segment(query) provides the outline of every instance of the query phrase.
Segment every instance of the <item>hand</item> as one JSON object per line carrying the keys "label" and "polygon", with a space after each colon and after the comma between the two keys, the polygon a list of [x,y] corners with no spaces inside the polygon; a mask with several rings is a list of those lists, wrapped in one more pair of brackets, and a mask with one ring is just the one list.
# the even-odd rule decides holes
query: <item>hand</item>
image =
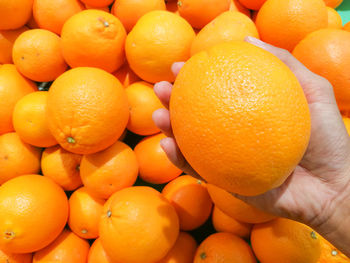
{"label": "hand", "polygon": [[[296,220],[309,225],[349,256],[350,238],[350,138],[347,133],[337,106],[331,84],[325,79],[311,72],[287,51],[272,46],[254,38],[248,37],[246,41],[270,52],[279,58],[291,69],[298,79],[303,89],[309,105],[312,125],[310,142],[307,150],[301,162],[283,185],[264,194],[253,197],[246,197],[233,194],[242,200],[263,210],[279,216]],[[153,117],[156,124],[168,137],[161,142],[162,147],[172,162],[185,172],[194,176],[200,177],[185,159],[177,145],[173,136],[168,109],[172,86],[169,82],[159,82],[154,87],[154,91],[167,109],[160,109],[154,112]],[[172,69],[175,75],[179,72],[184,63],[175,63]]]}

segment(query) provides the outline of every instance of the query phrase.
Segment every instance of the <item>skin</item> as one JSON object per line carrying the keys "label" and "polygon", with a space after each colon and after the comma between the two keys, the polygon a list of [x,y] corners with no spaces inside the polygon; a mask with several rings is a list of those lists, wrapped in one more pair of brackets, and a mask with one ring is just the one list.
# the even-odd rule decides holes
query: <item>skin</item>
{"label": "skin", "polygon": [[[301,162],[283,185],[264,194],[252,197],[233,195],[248,203],[273,214],[301,222],[308,225],[314,229],[350,258],[350,138],[347,133],[335,100],[332,85],[325,79],[311,72],[287,51],[270,45],[251,37],[247,37],[246,41],[270,52],[279,58],[291,69],[298,79],[303,89],[308,102],[311,115],[312,127],[310,142],[307,150]],[[184,158],[179,149],[173,136],[168,109],[172,86],[169,82],[159,82],[154,87],[154,91],[167,109],[160,109],[154,112],[153,117],[156,125],[169,137],[161,141],[161,145],[171,161],[185,172],[194,176],[199,176]],[[176,76],[183,65],[182,61],[173,65],[173,71]]]}

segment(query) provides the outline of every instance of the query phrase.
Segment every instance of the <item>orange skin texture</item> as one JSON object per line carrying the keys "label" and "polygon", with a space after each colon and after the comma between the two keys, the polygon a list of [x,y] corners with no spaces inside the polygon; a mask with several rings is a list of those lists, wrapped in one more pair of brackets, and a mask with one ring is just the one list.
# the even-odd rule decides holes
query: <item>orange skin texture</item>
{"label": "orange skin texture", "polygon": [[179,235],[179,221],[175,209],[167,200],[164,196],[154,189],[149,187],[137,187],[126,188],[115,193],[111,197],[106,203],[103,210],[103,215],[101,219],[99,228],[100,232],[100,239],[105,250],[110,257],[117,262],[140,262],[147,263],[156,262],[166,256],[166,255],[174,245]]}
{"label": "orange skin texture", "polygon": [[132,84],[141,80],[131,69],[127,63],[124,63],[123,66],[122,66],[115,72],[113,74],[122,84],[125,88]]}
{"label": "orange skin texture", "polygon": [[216,186],[207,183],[207,188],[210,195],[214,204],[223,212],[229,216],[241,222],[253,224],[265,222],[269,221],[275,218],[275,216],[266,213],[250,205],[249,205],[238,199],[226,191]]}
{"label": "orange skin texture", "polygon": [[126,32],[121,22],[113,15],[103,11],[90,9],[81,12],[69,18],[63,27],[61,35],[62,41],[62,52],[65,59],[72,68],[79,67],[95,67],[103,69],[109,72],[114,72],[121,66],[122,66],[125,60],[124,47],[126,36]]}
{"label": "orange skin texture", "polygon": [[229,10],[232,11],[237,11],[242,13],[248,16],[249,17],[251,17],[251,11],[247,8],[242,5],[239,0],[231,0],[230,6]]}
{"label": "orange skin texture", "polygon": [[254,23],[250,18],[243,14],[239,12],[235,11],[228,11],[221,14],[204,27],[197,35],[192,44],[191,51],[191,56],[201,51],[207,50],[212,47],[220,43],[224,42],[228,42],[238,40],[242,41],[248,36],[259,38],[258,32]]}
{"label": "orange skin texture", "polygon": [[11,1],[5,0],[1,0],[0,3],[0,15],[1,19],[0,24],[0,30],[10,30],[19,28],[25,25],[30,18],[32,14],[32,12],[33,0],[15,0]]}
{"label": "orange skin texture", "polygon": [[83,184],[80,177],[80,166],[82,155],[75,154],[67,151],[58,145],[45,149],[42,155],[41,162],[41,168],[43,175],[50,178],[63,188],[66,191],[71,191],[76,189]]}
{"label": "orange skin texture", "polygon": [[166,137],[163,133],[147,137],[137,144],[134,150],[139,164],[139,175],[141,179],[147,182],[154,184],[161,184],[169,182],[179,176],[183,172],[168,160],[166,153],[163,150],[160,145],[160,141]]}
{"label": "orange skin texture", "polygon": [[293,51],[293,55],[312,71],[315,73],[324,77],[332,84],[339,109],[342,111],[350,111],[350,81],[349,77],[350,73],[350,32],[339,29],[321,29],[310,34],[297,45]]}
{"label": "orange skin texture", "polygon": [[82,0],[80,1],[84,3],[84,4],[89,5],[93,7],[106,7],[113,3],[114,0]]}
{"label": "orange skin texture", "polygon": [[328,17],[328,28],[334,28],[341,29],[343,28],[342,23],[343,25],[341,17],[338,12],[334,9],[329,7],[327,7]]}
{"label": "orange skin texture", "polygon": [[233,262],[238,263],[255,263],[257,262],[251,249],[247,243],[241,238],[230,233],[216,233],[207,237],[199,246],[196,252],[195,257],[193,263],[229,263]]}
{"label": "orange skin texture", "polygon": [[95,196],[99,198],[107,199],[114,193],[124,188],[132,186],[136,181],[138,174],[138,164],[135,153],[129,146],[122,142],[118,141],[110,147],[103,151],[93,154],[84,156],[82,160],[80,169],[82,181],[88,190]]}
{"label": "orange skin texture", "polygon": [[69,18],[75,14],[80,12],[80,11],[84,10],[84,6],[77,0],[59,0],[55,1],[47,0],[34,0],[33,11],[33,15],[36,22],[40,28],[49,30],[59,35],[61,34],[61,31],[64,24]]}
{"label": "orange skin texture", "polygon": [[48,93],[47,91],[39,91],[37,92],[29,93],[18,101],[15,107],[13,114],[13,123],[15,130],[22,140],[27,143],[37,147],[48,147],[53,146],[57,144],[57,142],[50,132],[47,124],[46,115],[46,105]]}
{"label": "orange skin texture", "polygon": [[26,143],[21,140],[17,133],[8,133],[0,136],[0,185],[13,178],[26,174],[39,173],[40,167],[41,149],[37,148]]}
{"label": "orange skin texture", "polygon": [[197,246],[197,244],[194,238],[189,234],[185,232],[180,232],[180,233],[176,242],[174,246],[173,247],[163,259],[159,261],[156,262],[158,263],[193,263],[194,256],[196,252]]}
{"label": "orange skin texture", "polygon": [[0,135],[5,133],[14,131],[12,121],[13,111],[17,101],[27,94],[28,94],[37,90],[36,85],[31,81],[22,76],[17,70],[15,66],[10,64],[5,64],[0,67],[0,121]]}
{"label": "orange skin texture", "polygon": [[350,23],[349,21],[346,25],[345,23],[344,30],[345,30],[350,32]]}
{"label": "orange skin texture", "polygon": [[132,70],[140,77],[144,80],[153,83],[165,80],[171,82],[176,79],[170,68],[174,62],[185,61],[190,57],[190,50],[195,34],[189,23],[184,19],[177,15],[167,11],[161,11],[152,11],[140,18],[127,37],[125,49],[128,62]]}
{"label": "orange skin texture", "polygon": [[300,263],[317,262],[317,260],[320,256],[321,251],[320,238],[311,228],[298,222],[282,218],[278,218],[269,222],[261,224],[257,224],[253,227],[251,235],[251,241],[253,250],[258,259],[262,262],[279,262],[292,263],[296,262]]}
{"label": "orange skin texture", "polygon": [[63,190],[50,179],[39,175],[25,175],[9,180],[0,187],[0,211],[3,211],[0,215],[0,247],[5,251],[12,253],[28,253],[39,250],[45,247],[55,240],[62,231],[68,219],[68,200]]}
{"label": "orange skin texture", "polygon": [[245,239],[249,239],[252,227],[252,224],[244,223],[237,220],[232,217],[231,217],[226,214],[216,206],[215,205],[213,210],[212,217],[212,222],[214,227],[217,232],[225,232],[234,234]]}
{"label": "orange skin texture", "polygon": [[82,238],[89,239],[94,239],[99,236],[98,231],[98,226],[100,218],[102,214],[103,208],[105,201],[104,199],[97,198],[91,195],[86,187],[82,187],[75,191],[71,196],[69,200],[69,204],[70,210],[68,223],[71,230],[77,235]]}
{"label": "orange skin texture", "polygon": [[330,243],[327,240],[320,236],[321,251],[321,255],[317,263],[349,263],[350,261],[350,259],[343,254],[338,250]]}
{"label": "orange skin texture", "polygon": [[156,10],[165,10],[166,6],[164,0],[116,0],[113,7],[112,12],[123,24],[128,33],[130,32],[140,18],[147,13]]}
{"label": "orange skin texture", "polygon": [[0,263],[32,263],[32,254],[15,254],[7,253],[1,250],[0,251]]}
{"label": "orange skin texture", "polygon": [[205,183],[191,176],[185,175],[186,176],[181,176],[175,179],[166,185],[162,191],[162,193],[169,201],[175,208],[177,213],[179,217],[180,227],[181,230],[186,231],[194,230],[202,225],[207,221],[211,214],[213,204],[207,190]]}
{"label": "orange skin texture", "polygon": [[82,239],[72,232],[65,229],[55,241],[48,246],[41,250],[35,253],[33,259],[33,263],[59,262],[72,263],[86,263],[89,250],[90,247],[88,242],[86,240]]}
{"label": "orange skin texture", "polygon": [[67,71],[54,81],[49,91],[47,110],[47,117],[50,131],[63,148],[74,153],[83,154],[88,154],[100,151],[112,145],[121,136],[125,129],[129,118],[129,113],[127,97],[124,89],[120,82],[112,75],[100,69],[83,67]]}
{"label": "orange skin texture", "polygon": [[178,0],[178,6],[179,14],[184,18],[195,28],[200,29],[202,28],[216,17],[222,13],[229,10],[231,4],[231,0]]}
{"label": "orange skin texture", "polygon": [[13,45],[18,36],[29,29],[25,26],[21,27],[22,28],[11,30],[0,30],[0,63],[3,64],[11,64],[13,63],[12,56],[12,51]]}
{"label": "orange skin texture", "polygon": [[88,255],[88,259],[87,263],[117,263],[117,262],[112,260],[107,254],[104,249],[99,238],[95,240],[91,247]]}
{"label": "orange skin texture", "polygon": [[343,1],[344,0],[323,0],[327,6],[332,7],[330,8],[335,8],[339,6]]}
{"label": "orange skin texture", "polygon": [[240,3],[244,6],[249,9],[255,10],[259,10],[263,5],[266,1],[267,0],[239,0]]}
{"label": "orange skin texture", "polygon": [[206,52],[198,53],[188,60],[178,75],[173,88],[170,101],[170,117],[175,138],[183,155],[196,172],[209,183],[216,185],[230,192],[248,196],[253,196],[261,194],[281,185],[292,172],[303,156],[308,145],[310,135],[311,123],[308,105],[302,89],[297,79],[290,69],[280,60],[270,53],[251,44],[241,41],[218,44]]}
{"label": "orange skin texture", "polygon": [[260,10],[257,17],[256,23],[261,39],[266,42],[276,46],[282,48],[292,51],[295,46],[305,37],[310,33],[319,29],[326,28],[328,24],[328,16],[326,6],[322,0],[290,0],[286,1],[274,0],[267,0],[266,2]]}
{"label": "orange skin texture", "polygon": [[128,121],[127,129],[134,133],[145,136],[155,134],[160,132],[159,128],[153,123],[152,115],[154,111],[160,108],[164,108],[162,104],[158,98],[155,94],[153,90],[153,85],[146,82],[137,82],[133,84],[126,88],[126,92],[128,97],[130,113],[129,123]]}

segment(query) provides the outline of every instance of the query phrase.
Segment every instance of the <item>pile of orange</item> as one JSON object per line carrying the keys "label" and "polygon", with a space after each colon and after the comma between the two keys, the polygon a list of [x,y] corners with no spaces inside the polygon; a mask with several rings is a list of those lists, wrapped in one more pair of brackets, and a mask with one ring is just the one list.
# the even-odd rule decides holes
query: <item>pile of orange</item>
{"label": "pile of orange", "polygon": [[[74,263],[196,263],[235,262],[239,263],[276,262],[297,263],[350,262],[344,255],[310,228],[302,224],[268,214],[233,197],[230,192],[248,195],[260,194],[282,184],[303,156],[310,136],[310,119],[306,99],[296,78],[284,64],[271,54],[243,41],[248,35],[290,51],[311,70],[327,79],[333,84],[338,105],[344,116],[344,121],[350,128],[350,119],[345,117],[350,111],[350,23],[345,26],[335,8],[343,1],[335,0],[113,0],[0,0],[0,263],[44,263],[51,262]],[[152,121],[153,111],[164,107],[153,91],[153,84],[161,81],[175,82],[170,105],[170,113],[175,137],[184,155],[204,180],[186,175],[170,161],[160,145],[165,136]],[[177,78],[172,71],[173,62],[188,61]],[[271,167],[278,160],[279,167]]]}

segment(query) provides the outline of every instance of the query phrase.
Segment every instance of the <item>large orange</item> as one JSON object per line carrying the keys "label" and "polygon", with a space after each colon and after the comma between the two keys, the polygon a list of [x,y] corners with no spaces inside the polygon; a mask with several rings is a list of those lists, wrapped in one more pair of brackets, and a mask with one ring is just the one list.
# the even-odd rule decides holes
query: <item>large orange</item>
{"label": "large orange", "polygon": [[217,45],[205,52],[201,52],[189,59],[180,72],[175,82],[170,101],[170,115],[174,134],[177,142],[184,156],[196,171],[208,182],[223,188],[229,191],[243,195],[258,195],[281,185],[294,169],[304,155],[310,136],[310,116],[307,102],[302,89],[297,79],[290,69],[280,60],[269,52],[248,43],[236,41]]}
{"label": "large orange", "polygon": [[1,0],[0,3],[0,18],[1,16],[0,25],[0,30],[4,30],[15,29],[19,28],[25,25],[30,18],[32,14],[32,12],[33,0]]}
{"label": "large orange", "polygon": [[83,67],[67,71],[54,81],[49,91],[47,110],[47,115],[49,127],[51,132],[62,147],[71,152],[82,154],[87,154],[100,151],[110,146],[119,138],[125,129],[129,116],[128,102],[124,88],[114,76],[100,69],[94,68]]}
{"label": "large orange", "polygon": [[95,7],[106,7],[113,3],[114,0],[82,0],[80,1],[88,5]]}
{"label": "large orange", "polygon": [[0,30],[0,62],[1,64],[5,64],[9,63],[9,64],[13,63],[12,56],[12,51],[13,45],[18,36],[29,29],[25,26],[21,27],[21,28],[13,30]]}
{"label": "large orange", "polygon": [[333,86],[338,105],[341,111],[350,111],[350,77],[349,79],[350,71],[350,32],[339,29],[322,29],[310,34],[297,45],[293,51],[293,55],[311,70],[315,73],[324,77],[330,81]]}
{"label": "large orange", "polygon": [[266,1],[267,0],[239,0],[240,3],[247,8],[255,10],[259,10]]}
{"label": "large orange", "polygon": [[166,199],[166,198],[157,191],[149,187],[131,187],[116,192],[105,204],[102,217],[100,223],[100,236],[102,244],[105,250],[110,257],[117,262],[148,263],[155,262],[166,256],[166,255],[174,245],[179,235],[179,222],[175,209]]}
{"label": "large orange", "polygon": [[0,136],[0,185],[9,180],[15,177],[26,174],[38,173],[40,170],[40,165],[41,149],[32,146],[26,143],[21,140],[17,133],[8,133]]}
{"label": "large orange", "polygon": [[28,94],[37,90],[36,85],[32,82],[24,77],[19,73],[14,65],[9,64],[5,64],[0,67],[0,135],[9,132],[14,131],[12,120],[13,112],[15,105],[19,99]]}
{"label": "large orange", "polygon": [[309,227],[300,223],[288,219],[278,218],[269,222],[261,224],[257,224],[253,227],[251,235],[251,241],[254,253],[261,262],[307,263],[316,263],[320,256],[321,249],[319,236]]}
{"label": "large orange", "polygon": [[322,0],[283,0],[285,1],[277,0],[267,0],[260,10],[257,17],[256,23],[261,39],[264,41],[274,45],[291,51],[306,35],[316,30],[327,27],[328,23],[328,18],[326,6]]}
{"label": "large orange", "polygon": [[63,190],[50,179],[39,175],[23,175],[8,181],[0,187],[0,249],[12,253],[29,253],[44,248],[56,239],[63,229],[67,221],[68,215],[68,200]]}
{"label": "large orange", "polygon": [[74,15],[66,21],[62,29],[61,35],[62,41],[62,52],[65,59],[72,68],[84,66],[101,68],[109,72],[115,72],[125,61],[124,47],[126,36],[126,32],[121,22],[113,15],[100,10],[89,9]]}
{"label": "large orange", "polygon": [[88,256],[88,260],[87,263],[118,263],[114,261],[107,255],[107,254],[104,249],[99,238],[95,240],[91,246]]}
{"label": "large orange", "polygon": [[170,81],[174,81],[175,77],[170,68],[174,62],[185,61],[190,57],[190,50],[195,34],[189,23],[184,19],[177,15],[167,11],[152,11],[140,18],[128,36],[126,42],[126,55],[130,66],[135,73],[144,80],[153,83],[165,80]]}
{"label": "large orange", "polygon": [[335,9],[328,7],[327,6],[328,18],[328,28],[333,28],[342,29],[343,27],[342,19],[340,15]]}
{"label": "large orange", "polygon": [[126,61],[115,73],[114,71],[113,75],[118,78],[118,80],[122,83],[125,88],[134,83],[135,82],[142,80],[132,71],[127,62]]}
{"label": "large orange", "polygon": [[320,236],[321,251],[321,255],[317,263],[349,263],[350,261],[350,259],[338,250],[329,242],[327,240]]}
{"label": "large orange", "polygon": [[323,0],[327,6],[332,7],[330,8],[335,8],[339,6],[343,1],[344,0]]}
{"label": "large orange", "polygon": [[3,252],[5,251],[0,250],[0,263],[32,263],[32,254],[29,253],[25,254],[14,254]]}

